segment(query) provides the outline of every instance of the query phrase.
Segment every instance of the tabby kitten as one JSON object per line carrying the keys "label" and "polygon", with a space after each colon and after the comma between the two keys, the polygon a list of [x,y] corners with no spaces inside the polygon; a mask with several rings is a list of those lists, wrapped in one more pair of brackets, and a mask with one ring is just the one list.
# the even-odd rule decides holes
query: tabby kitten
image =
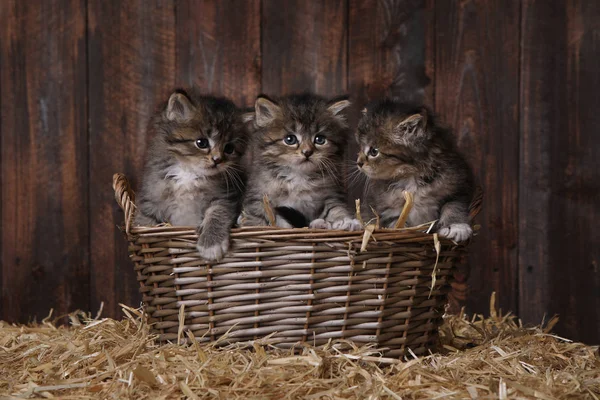
{"label": "tabby kitten", "polygon": [[468,209],[474,193],[472,172],[466,161],[458,152],[450,132],[438,125],[430,112],[424,107],[386,99],[369,105],[364,111],[358,126],[357,135],[360,150],[357,162],[359,168],[369,179],[369,190],[367,201],[379,215],[383,226],[393,227],[397,220],[405,202],[402,192],[406,190],[414,195],[414,205],[408,217],[407,226],[413,226],[439,219],[435,227],[440,235],[456,241],[464,241],[472,235],[472,230],[469,224]]}
{"label": "tabby kitten", "polygon": [[264,207],[263,198],[266,194],[275,213],[276,225],[282,227],[308,227],[322,229],[361,230],[361,224],[352,217],[346,206],[344,188],[341,177],[344,154],[349,132],[346,120],[342,112],[351,103],[343,98],[329,100],[313,94],[289,95],[274,101],[262,95],[257,98],[255,105],[253,144],[252,148],[254,160],[244,204],[241,222],[243,226],[270,225]]}
{"label": "tabby kitten", "polygon": [[196,226],[198,235],[197,249],[202,257],[210,260],[221,259],[229,249],[229,232],[240,210],[244,179],[239,166],[239,162],[246,148],[246,132],[242,112],[228,99],[200,95],[193,90],[188,91],[178,90],[171,95],[168,101],[154,117],[150,125],[154,135],[149,147],[141,191],[139,196],[136,223],[140,225],[153,225],[165,222],[175,225]]}

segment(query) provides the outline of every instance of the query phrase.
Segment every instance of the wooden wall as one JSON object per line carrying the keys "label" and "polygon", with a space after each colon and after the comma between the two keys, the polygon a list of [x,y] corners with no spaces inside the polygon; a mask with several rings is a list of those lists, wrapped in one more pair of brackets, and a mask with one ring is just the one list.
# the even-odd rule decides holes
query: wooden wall
{"label": "wooden wall", "polygon": [[96,311],[104,301],[104,315],[118,316],[120,303],[139,305],[137,283],[127,256],[125,239],[116,227],[123,220],[111,192],[111,174],[124,171],[137,187],[146,142],[145,126],[157,102],[164,100],[175,86],[197,85],[206,91],[228,96],[242,105],[251,105],[257,93],[283,94],[307,89],[326,95],[349,93],[357,106],[386,94],[427,101],[454,129],[461,148],[466,152],[486,193],[479,236],[455,289],[458,296],[467,295],[468,310],[486,313],[491,292],[497,291],[500,306],[521,316],[525,322],[539,323],[544,315],[561,314],[557,332],[573,339],[600,342],[600,133],[600,1],[495,0],[312,0],[177,0],[1,0],[0,5],[0,102],[1,318],[12,322],[44,317],[52,306],[58,315],[77,308]]}

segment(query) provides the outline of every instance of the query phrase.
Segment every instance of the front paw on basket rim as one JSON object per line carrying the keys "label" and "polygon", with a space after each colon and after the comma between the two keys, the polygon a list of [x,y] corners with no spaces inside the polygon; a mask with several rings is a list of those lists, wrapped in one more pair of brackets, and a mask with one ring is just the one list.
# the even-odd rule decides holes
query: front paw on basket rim
{"label": "front paw on basket rim", "polygon": [[459,223],[453,224],[439,229],[438,234],[442,237],[452,240],[456,242],[462,242],[468,240],[472,235],[473,231],[470,225],[465,223]]}
{"label": "front paw on basket rim", "polygon": [[229,240],[225,240],[220,243],[213,244],[209,245],[204,245],[198,242],[196,247],[201,257],[207,260],[214,261],[218,261],[222,259],[226,254],[229,249]]}
{"label": "front paw on basket rim", "polygon": [[332,229],[332,224],[327,221],[323,219],[314,219],[308,226],[312,229]]}
{"label": "front paw on basket rim", "polygon": [[357,219],[353,218],[344,218],[344,219],[336,221],[332,224],[333,229],[337,230],[358,231],[363,229],[362,225]]}

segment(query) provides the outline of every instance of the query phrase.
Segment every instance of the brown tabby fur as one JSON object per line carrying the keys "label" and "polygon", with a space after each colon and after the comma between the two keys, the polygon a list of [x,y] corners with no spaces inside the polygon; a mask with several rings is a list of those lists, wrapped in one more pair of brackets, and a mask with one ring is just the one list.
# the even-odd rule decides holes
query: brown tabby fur
{"label": "brown tabby fur", "polygon": [[[253,164],[244,203],[242,225],[268,225],[269,221],[264,209],[263,196],[267,195],[276,214],[276,225],[284,227],[295,227],[308,226],[315,228],[357,230],[362,228],[359,222],[353,218],[346,206],[342,174],[345,148],[349,135],[347,124],[342,112],[350,103],[344,99],[330,100],[311,94],[289,96],[274,100],[262,95],[258,97],[255,106],[254,131],[252,143]],[[286,144],[286,139],[292,137],[292,141]]]}
{"label": "brown tabby fur", "polygon": [[436,228],[440,235],[458,241],[467,240],[473,232],[469,225],[468,208],[473,196],[473,179],[471,170],[467,163],[457,150],[450,132],[437,124],[431,112],[424,107],[387,99],[367,105],[359,124],[356,137],[360,147],[360,151],[357,162],[359,169],[369,178],[367,201],[381,218],[382,224],[387,227],[393,227],[404,205],[403,191],[410,191],[414,197],[414,206],[408,217],[407,225],[412,226],[437,220]]}
{"label": "brown tabby fur", "polygon": [[[244,183],[244,177],[238,164],[246,148],[246,131],[241,111],[228,99],[200,95],[195,90],[179,90],[172,94],[152,120],[151,129],[153,134],[148,151],[142,186],[138,201],[138,215],[135,222],[140,225],[153,225],[165,222],[175,225],[196,226],[199,236],[197,247],[201,256],[207,259],[221,259],[229,248],[229,231],[239,213]],[[206,148],[199,144],[198,140],[206,141]]]}

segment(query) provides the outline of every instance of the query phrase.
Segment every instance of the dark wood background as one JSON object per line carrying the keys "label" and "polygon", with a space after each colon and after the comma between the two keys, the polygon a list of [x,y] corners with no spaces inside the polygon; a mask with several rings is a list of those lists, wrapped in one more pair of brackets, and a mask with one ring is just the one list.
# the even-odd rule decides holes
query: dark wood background
{"label": "dark wood background", "polygon": [[[482,229],[456,287],[457,297],[466,296],[469,311],[487,312],[490,293],[496,290],[502,310],[511,310],[528,323],[539,323],[545,315],[560,314],[558,333],[577,340],[597,343],[600,339],[600,135],[600,1],[495,0],[336,0],[162,1],[140,0],[4,0],[0,2],[1,262],[0,319],[22,321],[44,317],[52,306],[58,315],[78,308],[96,311],[104,301],[104,316],[119,316],[119,303],[139,305],[136,280],[127,256],[125,239],[116,227],[123,219],[111,192],[111,174],[124,171],[137,187],[146,142],[145,127],[157,103],[165,99],[174,87],[195,84],[207,91],[229,96],[242,105],[250,105],[257,93],[283,94],[307,89],[326,95],[349,93],[357,106],[386,94],[425,100],[454,128],[460,145],[469,158],[487,195],[480,221]],[[468,277],[468,289],[460,282]]]}

